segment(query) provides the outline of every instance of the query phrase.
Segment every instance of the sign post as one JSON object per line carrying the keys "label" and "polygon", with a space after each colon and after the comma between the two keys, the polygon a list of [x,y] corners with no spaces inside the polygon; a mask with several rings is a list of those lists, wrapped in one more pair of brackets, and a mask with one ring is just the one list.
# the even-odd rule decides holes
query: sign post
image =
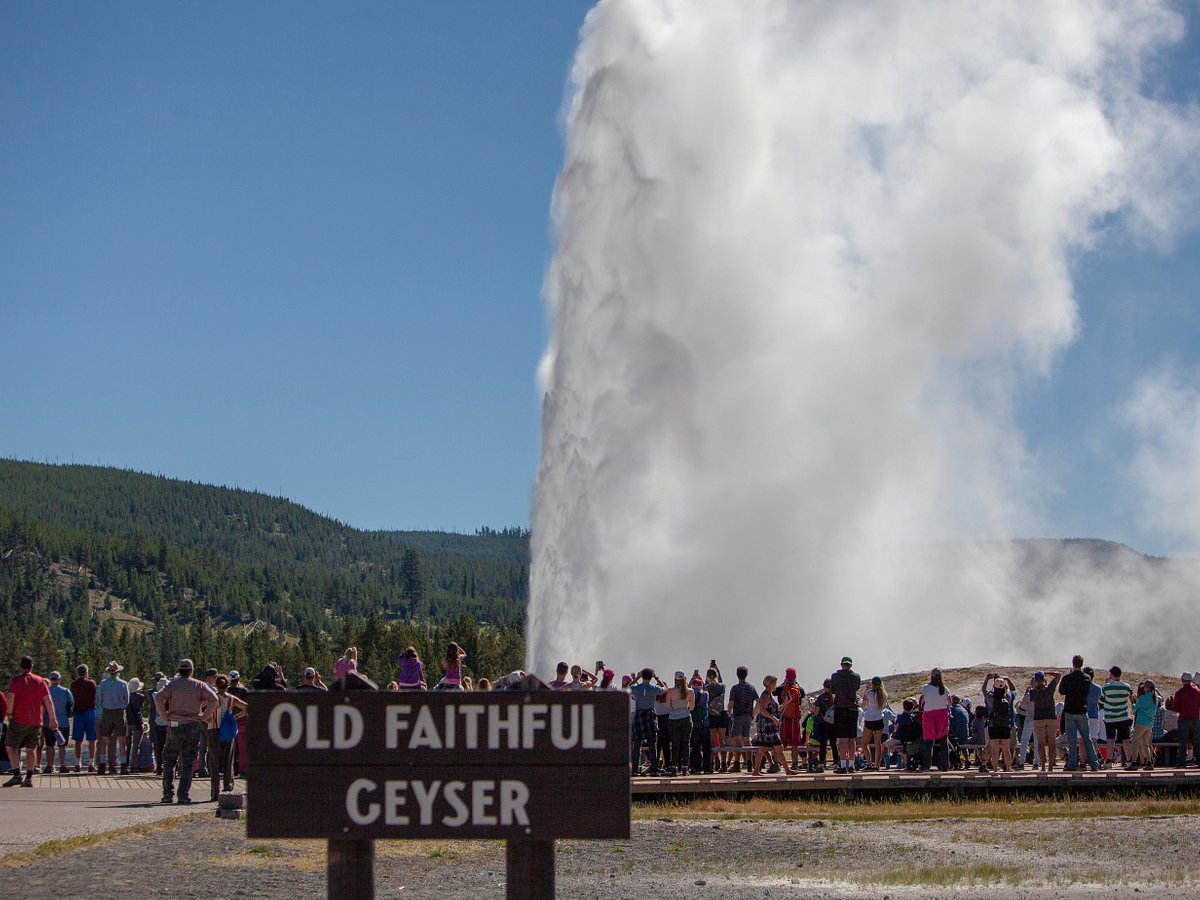
{"label": "sign post", "polygon": [[555,838],[628,838],[630,830],[629,735],[628,697],[620,692],[333,692],[251,694],[247,736],[253,750],[254,770],[248,782],[247,836],[254,838],[327,838],[330,897],[373,897],[374,839],[506,839],[509,897],[553,897]]}

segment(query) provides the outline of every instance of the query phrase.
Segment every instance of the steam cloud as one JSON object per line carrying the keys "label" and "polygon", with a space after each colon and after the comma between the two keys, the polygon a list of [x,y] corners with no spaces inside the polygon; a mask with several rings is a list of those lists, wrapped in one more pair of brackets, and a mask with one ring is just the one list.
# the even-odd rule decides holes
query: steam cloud
{"label": "steam cloud", "polygon": [[[728,670],[746,661],[754,677],[800,660],[805,678],[825,673],[848,651],[869,671],[1064,654],[1063,636],[1079,642],[1084,630],[1074,618],[1105,570],[1094,566],[1039,587],[1042,612],[1014,601],[1033,550],[1000,539],[1037,532],[1040,476],[1012,416],[1013,391],[1026,379],[1045,377],[1078,328],[1069,264],[1115,217],[1141,235],[1165,241],[1182,212],[1173,184],[1195,142],[1195,119],[1152,98],[1141,74],[1144,62],[1183,35],[1183,22],[1165,3],[788,3],[781,0],[603,0],[587,17],[574,67],[566,158],[552,207],[559,243],[545,286],[555,329],[540,372],[544,390],[543,445],[535,496],[528,664],[545,675],[557,660],[693,669],[718,654]],[[1109,620],[1088,636],[1116,653]]]}

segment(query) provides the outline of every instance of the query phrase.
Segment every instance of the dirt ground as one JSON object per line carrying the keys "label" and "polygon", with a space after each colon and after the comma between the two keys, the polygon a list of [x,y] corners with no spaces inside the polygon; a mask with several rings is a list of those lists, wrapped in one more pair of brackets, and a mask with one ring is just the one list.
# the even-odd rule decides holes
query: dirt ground
{"label": "dirt ground", "polygon": [[[960,816],[921,819],[747,818],[731,816],[635,818],[631,841],[560,841],[557,854],[558,892],[561,897],[755,897],[778,896],[891,898],[980,895],[998,898],[1037,897],[1195,896],[1200,888],[1200,863],[1197,858],[1200,815],[1085,815],[1002,819]],[[246,840],[244,825],[198,816],[155,825],[149,834],[129,834],[96,846],[38,857],[30,855],[0,860],[0,895],[31,897],[91,897],[129,892],[142,896],[205,897],[325,897],[325,846],[319,842]],[[504,896],[504,847],[498,842],[378,842],[375,880],[379,897]]]}

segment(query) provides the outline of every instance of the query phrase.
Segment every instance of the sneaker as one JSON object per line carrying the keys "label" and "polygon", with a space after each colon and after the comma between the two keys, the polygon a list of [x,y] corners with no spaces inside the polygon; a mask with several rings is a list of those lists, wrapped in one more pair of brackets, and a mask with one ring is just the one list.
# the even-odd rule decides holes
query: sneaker
{"label": "sneaker", "polygon": [[25,776],[24,780],[21,785],[22,787],[33,788],[33,772],[27,772]]}
{"label": "sneaker", "polygon": [[130,772],[128,764],[121,765],[120,774],[124,775],[128,775]]}
{"label": "sneaker", "polygon": [[90,773],[94,773],[97,771],[94,764],[89,763],[86,771]]}
{"label": "sneaker", "polygon": [[170,795],[164,795],[159,802],[162,805],[169,805],[174,803],[174,798]]}
{"label": "sneaker", "polygon": [[77,762],[74,768],[75,773],[80,773],[81,771],[81,764]]}
{"label": "sneaker", "polygon": [[[106,763],[99,763],[97,770],[97,774],[102,776],[107,774],[106,771]],[[90,765],[89,767],[89,771],[93,771]]]}
{"label": "sneaker", "polygon": [[1125,771],[1136,771],[1140,768],[1140,764],[1136,763],[1130,763],[1123,767]]}
{"label": "sneaker", "polygon": [[3,783],[3,787],[7,787],[20,785],[22,782],[22,777],[19,770],[15,770],[9,780]]}
{"label": "sneaker", "polygon": [[178,804],[187,805],[194,803],[189,797],[184,796],[178,798],[177,802]]}
{"label": "sneaker", "polygon": [[1100,768],[1098,764],[1089,764],[1089,768],[1091,772],[1098,772]]}
{"label": "sneaker", "polygon": [[43,770],[42,774],[47,774],[45,775],[53,774],[54,770],[53,765],[48,764]]}
{"label": "sneaker", "polygon": [[802,770],[798,767],[792,766],[787,767],[787,775],[798,775],[802,774]]}

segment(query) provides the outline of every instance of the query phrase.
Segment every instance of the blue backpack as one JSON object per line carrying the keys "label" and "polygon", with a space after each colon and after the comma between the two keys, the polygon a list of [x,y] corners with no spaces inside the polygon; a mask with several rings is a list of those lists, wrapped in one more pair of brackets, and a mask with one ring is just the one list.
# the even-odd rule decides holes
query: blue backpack
{"label": "blue backpack", "polygon": [[219,735],[220,742],[227,742],[235,739],[238,731],[237,720],[231,710],[226,710],[222,715],[220,720]]}

